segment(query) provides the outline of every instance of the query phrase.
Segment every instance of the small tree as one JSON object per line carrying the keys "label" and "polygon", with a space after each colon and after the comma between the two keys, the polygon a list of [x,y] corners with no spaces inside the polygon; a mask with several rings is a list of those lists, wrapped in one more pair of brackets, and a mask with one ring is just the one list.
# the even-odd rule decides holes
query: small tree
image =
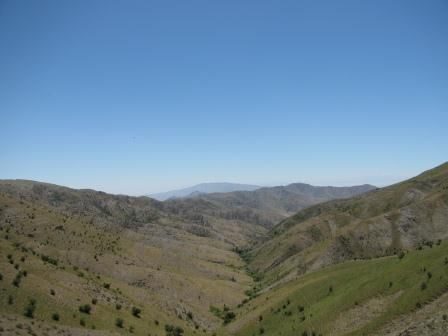
{"label": "small tree", "polygon": [[60,319],[60,317],[58,313],[53,313],[52,315],[52,319],[55,321],[59,321]]}

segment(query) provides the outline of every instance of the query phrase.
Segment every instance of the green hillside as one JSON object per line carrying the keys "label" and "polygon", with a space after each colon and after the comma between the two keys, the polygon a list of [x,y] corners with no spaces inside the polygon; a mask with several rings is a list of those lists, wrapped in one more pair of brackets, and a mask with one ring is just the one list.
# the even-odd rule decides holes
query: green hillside
{"label": "green hillside", "polygon": [[[446,292],[448,288],[448,242],[438,242],[431,247],[426,246],[420,250],[413,251],[403,255],[366,260],[350,261],[301,276],[282,285],[264,291],[258,296],[243,305],[237,312],[237,320],[226,328],[228,332],[238,335],[348,335],[372,335],[378,333],[381,327],[406,314],[418,311]],[[446,304],[443,310],[440,306],[433,307],[432,317],[445,321],[448,308]],[[448,320],[443,326],[448,329]],[[385,335],[384,330],[377,335]],[[446,295],[442,299],[448,302]]]}

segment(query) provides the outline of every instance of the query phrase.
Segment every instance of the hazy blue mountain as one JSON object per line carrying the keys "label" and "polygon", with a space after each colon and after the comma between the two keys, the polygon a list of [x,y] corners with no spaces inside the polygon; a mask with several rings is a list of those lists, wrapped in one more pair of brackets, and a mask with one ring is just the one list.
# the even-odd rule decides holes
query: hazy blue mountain
{"label": "hazy blue mountain", "polygon": [[203,183],[186,188],[164,192],[152,194],[148,194],[149,197],[162,201],[172,198],[179,198],[198,195],[200,194],[219,193],[238,191],[253,191],[262,187],[255,185],[220,182],[216,183]]}

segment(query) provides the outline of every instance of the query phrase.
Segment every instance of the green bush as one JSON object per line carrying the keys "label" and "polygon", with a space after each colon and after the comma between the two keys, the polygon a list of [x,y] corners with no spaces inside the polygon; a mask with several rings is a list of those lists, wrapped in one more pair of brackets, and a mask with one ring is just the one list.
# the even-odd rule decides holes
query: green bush
{"label": "green bush", "polygon": [[182,336],[184,332],[184,331],[181,327],[170,325],[165,325],[166,336]]}
{"label": "green bush", "polygon": [[60,319],[60,317],[58,313],[53,313],[52,315],[52,319],[55,321],[59,321]]}
{"label": "green bush", "polygon": [[234,312],[230,311],[227,311],[224,315],[223,320],[224,324],[227,324],[234,320],[236,316]]}
{"label": "green bush", "polygon": [[91,306],[89,304],[86,304],[79,306],[79,311],[86,314],[90,314],[91,310]]}
{"label": "green bush", "polygon": [[138,318],[140,318],[141,309],[136,307],[132,307],[131,314],[132,312],[132,315]]}
{"label": "green bush", "polygon": [[33,318],[34,317],[34,313],[36,308],[36,300],[34,299],[30,299],[28,304],[25,308],[24,315],[25,316],[29,318]]}
{"label": "green bush", "polygon": [[119,318],[116,318],[115,323],[116,326],[120,328],[123,328],[124,324],[124,323],[123,319]]}

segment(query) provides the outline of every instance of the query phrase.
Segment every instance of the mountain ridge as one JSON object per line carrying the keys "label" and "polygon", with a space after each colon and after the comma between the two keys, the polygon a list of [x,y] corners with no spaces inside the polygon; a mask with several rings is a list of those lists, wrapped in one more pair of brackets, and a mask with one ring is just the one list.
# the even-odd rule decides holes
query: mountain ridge
{"label": "mountain ridge", "polygon": [[197,193],[201,193],[205,194],[217,192],[227,192],[238,191],[242,190],[249,191],[255,190],[262,187],[256,185],[235,183],[225,182],[207,182],[194,185],[189,187],[167,191],[165,192],[146,194],[145,196],[151,197],[160,201],[177,198],[188,197]]}

